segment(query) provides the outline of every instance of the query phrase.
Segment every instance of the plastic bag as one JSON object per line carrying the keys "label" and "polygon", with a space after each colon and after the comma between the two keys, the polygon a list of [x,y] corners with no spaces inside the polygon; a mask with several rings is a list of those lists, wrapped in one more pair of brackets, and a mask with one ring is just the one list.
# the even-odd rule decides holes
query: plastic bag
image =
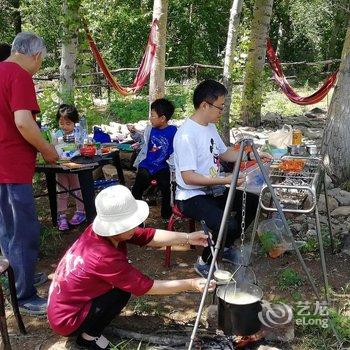
{"label": "plastic bag", "polygon": [[[284,226],[281,218],[276,217],[271,219],[265,220],[260,223],[257,230],[260,241],[263,248],[268,255],[272,258],[276,258],[282,254],[286,251],[293,250],[292,240],[289,236]],[[299,249],[307,243],[304,241],[295,241],[297,246]]]}
{"label": "plastic bag", "polygon": [[272,258],[276,258],[281,255],[288,250],[290,244],[285,240],[284,235],[285,235],[284,231],[285,231],[282,220],[277,218],[273,218],[271,219],[265,220],[260,223],[258,227],[258,235],[262,246],[265,252]]}
{"label": "plastic bag", "polygon": [[[265,182],[261,171],[258,164],[255,164],[250,166],[245,170],[247,171],[241,170],[240,174],[240,178],[246,176],[246,185],[245,190],[248,192],[253,193],[259,195],[263,186]],[[268,171],[270,164],[270,162],[265,162],[263,164],[267,171]],[[243,190],[244,185],[243,184],[238,188],[242,190]]]}
{"label": "plastic bag", "polygon": [[104,143],[109,143],[111,142],[111,138],[110,135],[104,132],[103,131],[101,128],[94,126],[93,131],[93,140],[97,142]]}
{"label": "plastic bag", "polygon": [[292,144],[293,131],[291,125],[284,124],[282,128],[283,129],[278,130],[274,132],[269,135],[268,140],[269,144],[275,147],[280,148],[286,148],[287,146]]}

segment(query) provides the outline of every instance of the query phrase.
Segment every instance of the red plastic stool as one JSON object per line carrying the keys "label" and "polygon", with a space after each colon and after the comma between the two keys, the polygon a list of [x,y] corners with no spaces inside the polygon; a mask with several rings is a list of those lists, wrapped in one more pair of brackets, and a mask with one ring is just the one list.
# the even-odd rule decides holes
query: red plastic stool
{"label": "red plastic stool", "polygon": [[[195,220],[191,218],[186,217],[181,211],[176,202],[173,206],[172,209],[172,214],[168,222],[167,229],[167,230],[172,231],[174,231],[174,226],[177,221],[182,220],[188,220],[189,230],[189,232],[194,232],[195,230]],[[164,263],[165,267],[170,267],[171,250],[171,246],[166,246],[165,253],[165,261]]]}

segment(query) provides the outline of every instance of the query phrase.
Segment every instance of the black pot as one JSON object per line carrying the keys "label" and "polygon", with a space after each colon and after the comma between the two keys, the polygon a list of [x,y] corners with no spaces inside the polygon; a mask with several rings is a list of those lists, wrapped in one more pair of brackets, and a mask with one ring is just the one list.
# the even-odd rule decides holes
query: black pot
{"label": "black pot", "polygon": [[[259,319],[259,314],[262,310],[261,302],[262,296],[262,291],[258,286],[249,283],[239,284],[232,283],[232,284],[225,285],[218,287],[217,291],[218,303],[218,328],[223,331],[225,335],[234,335],[247,336],[257,333],[261,327],[261,323]],[[243,294],[248,297],[243,299],[235,298]]]}

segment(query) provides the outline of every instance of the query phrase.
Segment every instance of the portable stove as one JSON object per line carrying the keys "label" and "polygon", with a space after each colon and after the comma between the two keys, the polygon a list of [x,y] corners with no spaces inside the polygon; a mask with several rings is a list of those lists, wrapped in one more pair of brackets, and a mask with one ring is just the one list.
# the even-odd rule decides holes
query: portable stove
{"label": "portable stove", "polygon": [[[317,202],[316,190],[320,178],[321,158],[310,157],[284,156],[280,161],[274,160],[270,167],[269,178],[276,195],[282,207],[284,212],[303,213],[309,213],[313,211]],[[266,184],[261,191],[261,207],[267,211],[278,211],[271,200],[271,194]],[[291,171],[281,169],[281,163],[284,161],[293,161],[295,160],[304,162],[303,168],[299,171]]]}

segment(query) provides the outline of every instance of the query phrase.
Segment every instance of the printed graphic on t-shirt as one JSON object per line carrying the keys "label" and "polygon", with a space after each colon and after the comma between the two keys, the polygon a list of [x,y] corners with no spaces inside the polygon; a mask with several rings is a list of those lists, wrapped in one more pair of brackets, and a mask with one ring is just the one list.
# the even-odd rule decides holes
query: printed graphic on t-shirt
{"label": "printed graphic on t-shirt", "polygon": [[172,126],[169,126],[163,129],[152,128],[149,139],[146,158],[140,162],[139,167],[147,169],[151,174],[153,174],[164,169],[168,168],[166,161],[173,152],[173,139],[176,132],[176,127]]}
{"label": "printed graphic on t-shirt", "polygon": [[159,139],[155,138],[151,140],[152,147],[151,147],[149,151],[153,153],[159,151],[162,147],[162,145],[157,145],[156,141],[157,142],[162,143],[163,141],[162,139],[158,140]]}
{"label": "printed graphic on t-shirt", "polygon": [[218,149],[213,138],[210,139],[210,144],[209,148],[211,155],[212,153],[213,160],[213,164],[214,164],[209,170],[209,175],[212,177],[216,177],[218,174],[220,166],[219,150]]}
{"label": "printed graphic on t-shirt", "polygon": [[50,296],[57,287],[57,294],[60,294],[61,290],[60,282],[67,281],[68,275],[73,272],[77,270],[78,265],[84,266],[84,259],[80,256],[75,256],[74,251],[75,243],[66,253],[60,262],[56,270],[53,280],[53,282],[50,287],[48,298],[50,301]]}

